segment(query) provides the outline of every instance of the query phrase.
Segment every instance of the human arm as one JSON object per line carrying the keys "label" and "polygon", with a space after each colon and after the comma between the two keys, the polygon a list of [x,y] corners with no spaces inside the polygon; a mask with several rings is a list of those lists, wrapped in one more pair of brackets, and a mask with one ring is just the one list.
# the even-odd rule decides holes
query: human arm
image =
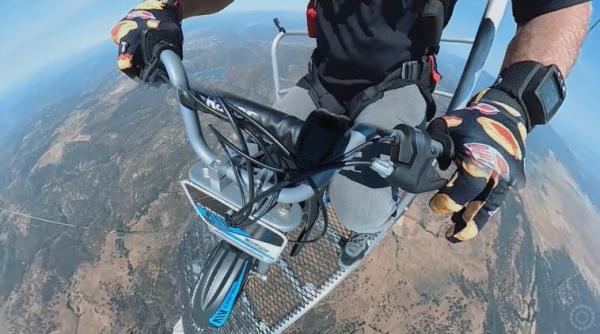
{"label": "human arm", "polygon": [[565,78],[575,63],[582,44],[587,33],[591,11],[591,3],[585,2],[573,6],[550,12],[532,19],[519,25],[515,36],[509,45],[502,68],[506,68],[515,63],[523,61],[535,61],[545,65],[556,64]]}
{"label": "human arm", "polygon": [[539,111],[518,94],[526,85],[521,84],[531,69],[552,69],[546,66],[555,65],[564,78],[571,70],[587,32],[591,7],[588,2],[580,0],[548,1],[537,0],[513,0],[513,8],[518,26],[516,34],[507,50],[500,76],[495,84],[476,95],[466,109],[453,111],[431,123],[430,129],[434,134],[449,135],[455,143],[457,172],[446,186],[431,199],[430,206],[437,213],[453,213],[452,220],[455,225],[447,232],[447,238],[452,242],[462,242],[475,237],[491,216],[495,214],[512,188],[523,184],[525,180],[524,163],[526,152],[525,140],[535,125],[544,124],[553,116],[553,112],[542,118]]}
{"label": "human arm", "polygon": [[218,12],[226,7],[234,1],[232,0],[212,0],[208,1],[204,0],[180,0],[182,8],[183,18],[212,14]]}

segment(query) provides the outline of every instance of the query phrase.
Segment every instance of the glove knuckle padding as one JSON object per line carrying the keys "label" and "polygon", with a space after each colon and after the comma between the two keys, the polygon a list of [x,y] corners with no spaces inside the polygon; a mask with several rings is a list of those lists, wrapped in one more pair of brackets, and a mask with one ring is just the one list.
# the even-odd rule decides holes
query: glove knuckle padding
{"label": "glove knuckle padding", "polygon": [[111,31],[111,38],[115,44],[119,44],[121,40],[131,32],[137,30],[139,27],[138,23],[132,20],[124,19],[116,24]]}
{"label": "glove knuckle padding", "polygon": [[474,200],[461,211],[455,214],[451,219],[455,224],[454,228],[449,229],[446,236],[449,241],[455,243],[465,241],[474,238],[487,223],[491,217],[498,211],[505,199],[510,189],[506,183],[501,182],[498,186],[494,187],[484,201]]}
{"label": "glove knuckle padding", "polygon": [[431,203],[434,210],[440,213],[447,213],[456,212],[462,209],[462,207],[473,199],[483,191],[488,181],[487,179],[472,176],[459,166],[458,170],[452,178],[434,197]]}

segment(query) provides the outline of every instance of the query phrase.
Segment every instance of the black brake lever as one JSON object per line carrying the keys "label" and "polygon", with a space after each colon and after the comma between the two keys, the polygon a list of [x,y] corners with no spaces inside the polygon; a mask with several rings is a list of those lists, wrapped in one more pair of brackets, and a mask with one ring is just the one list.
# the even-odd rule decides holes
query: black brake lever
{"label": "black brake lever", "polygon": [[430,123],[427,128],[427,132],[431,137],[432,139],[441,143],[444,149],[444,151],[438,157],[438,161],[442,170],[446,170],[450,165],[454,159],[455,155],[455,147],[454,142],[449,134],[446,124],[443,120],[438,118]]}
{"label": "black brake lever", "polygon": [[179,26],[173,23],[162,23],[159,29],[148,29],[143,32],[141,43],[141,52],[144,65],[140,72],[140,79],[151,84],[155,84],[159,85],[169,81],[164,66],[160,60],[160,53],[165,50],[172,50],[182,58],[182,37],[180,37]]}
{"label": "black brake lever", "polygon": [[440,142],[433,140],[425,131],[405,125],[401,125],[392,131],[392,136],[394,140],[391,144],[392,149],[391,152],[390,160],[374,159],[371,168],[392,185],[400,188],[408,192],[417,194],[437,190],[441,188],[448,180],[440,176],[437,159],[444,154],[445,148]]}
{"label": "black brake lever", "polygon": [[[167,77],[166,72],[162,67],[161,69],[161,64],[159,59],[153,59],[149,62],[146,62],[140,73],[140,79],[145,82],[151,85],[159,85],[168,82],[168,78]],[[167,80],[164,79],[167,78]]]}

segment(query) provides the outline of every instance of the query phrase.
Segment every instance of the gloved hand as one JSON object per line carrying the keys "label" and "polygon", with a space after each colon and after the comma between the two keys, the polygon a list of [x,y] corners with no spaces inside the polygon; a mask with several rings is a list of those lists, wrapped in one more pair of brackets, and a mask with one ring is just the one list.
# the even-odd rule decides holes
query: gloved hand
{"label": "gloved hand", "polygon": [[[111,39],[119,46],[118,55],[118,68],[132,78],[140,78],[144,81],[153,82],[158,80],[157,73],[161,71],[158,61],[150,65],[149,53],[157,42],[164,42],[169,44],[170,48],[182,56],[183,35],[181,29],[182,11],[178,0],[145,0],[138,5],[111,29]],[[152,37],[147,33],[152,30]]]}
{"label": "gloved hand", "polygon": [[504,92],[494,89],[486,89],[477,95],[466,109],[450,112],[446,115],[433,121],[428,128],[433,137],[441,137],[449,135],[454,143],[455,151],[454,161],[458,169],[446,185],[431,199],[430,206],[435,213],[454,213],[452,217],[454,227],[449,229],[446,236],[449,241],[455,243],[468,240],[476,236],[491,216],[497,212],[512,187],[525,183],[524,165],[525,151],[525,141],[528,133],[522,109],[518,103]]}

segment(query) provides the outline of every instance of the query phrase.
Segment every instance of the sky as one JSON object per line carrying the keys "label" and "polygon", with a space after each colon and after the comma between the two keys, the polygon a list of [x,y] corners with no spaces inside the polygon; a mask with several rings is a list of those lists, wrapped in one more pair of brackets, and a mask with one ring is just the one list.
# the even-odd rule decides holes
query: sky
{"label": "sky", "polygon": [[[135,0],[37,0],[33,1],[15,0],[0,0],[0,12],[4,14],[0,31],[0,38],[3,42],[0,52],[0,72],[3,78],[0,82],[0,91],[9,87],[15,82],[31,76],[53,62],[87,49],[108,38],[110,28],[136,4],[141,1]],[[292,10],[301,11],[303,6],[301,0],[238,0],[227,9],[228,11],[261,10],[271,9],[288,11]]]}
{"label": "sky", "polygon": [[[0,38],[4,43],[0,51],[0,72],[2,76],[0,83],[0,92],[44,69],[55,61],[80,52],[108,39],[110,27],[139,1],[135,0],[108,1],[104,0],[38,0],[34,1],[12,0],[1,0],[0,11],[4,14]],[[586,142],[594,142],[595,132],[600,126],[600,114],[590,112],[589,97],[597,97],[600,74],[598,63],[600,56],[600,26],[589,36],[577,65],[568,79],[569,94],[564,108],[570,112],[561,112],[557,117],[559,126],[568,129],[581,129]],[[452,20],[445,32],[445,36],[460,37],[472,37],[475,33],[486,1],[476,0],[459,0]],[[225,11],[268,10],[295,11],[302,16],[308,0],[237,0]],[[515,28],[509,7],[501,25],[495,45],[486,67],[489,72],[496,74],[502,61],[505,48],[513,35]],[[455,53],[466,55],[469,50],[463,46],[445,46]],[[594,19],[600,18],[600,10],[594,13]],[[590,114],[595,118],[590,121],[584,121]],[[597,8],[600,0],[593,0]]]}

